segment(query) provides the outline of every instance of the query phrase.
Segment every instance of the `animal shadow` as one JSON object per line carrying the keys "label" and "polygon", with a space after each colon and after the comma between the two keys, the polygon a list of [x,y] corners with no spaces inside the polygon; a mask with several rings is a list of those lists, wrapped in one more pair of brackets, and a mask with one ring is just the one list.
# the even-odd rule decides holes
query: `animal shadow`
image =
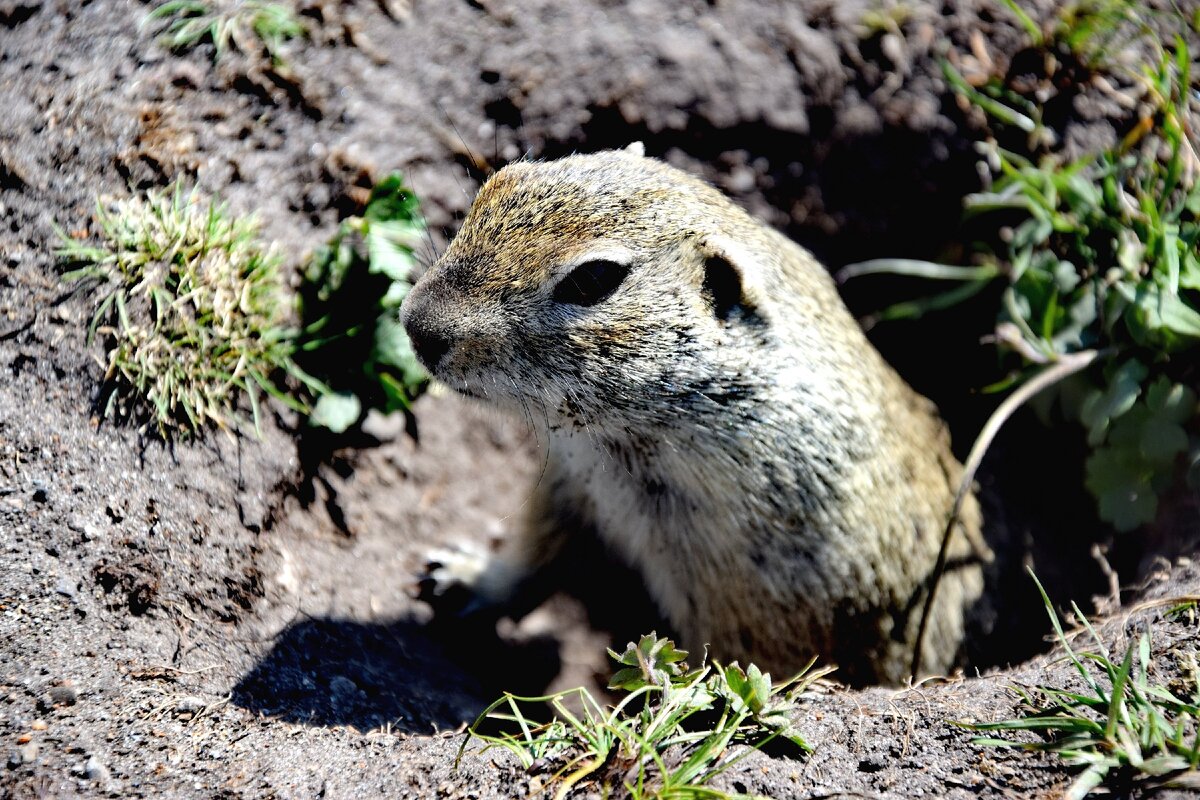
{"label": "animal shadow", "polygon": [[560,670],[558,642],[548,637],[515,644],[501,640],[493,631],[457,629],[450,631],[405,620],[379,624],[325,618],[296,621],[281,633],[271,651],[234,686],[232,702],[253,712],[291,722],[319,726],[349,725],[361,731],[386,727],[405,733],[424,733],[455,728],[471,721],[504,690],[533,694],[541,691]]}

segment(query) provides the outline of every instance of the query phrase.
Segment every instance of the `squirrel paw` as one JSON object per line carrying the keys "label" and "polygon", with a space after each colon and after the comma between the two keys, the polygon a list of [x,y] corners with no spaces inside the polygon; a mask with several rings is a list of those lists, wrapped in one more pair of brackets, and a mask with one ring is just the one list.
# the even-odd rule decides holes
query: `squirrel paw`
{"label": "squirrel paw", "polygon": [[482,595],[479,589],[489,568],[493,555],[482,546],[473,542],[463,542],[450,547],[436,548],[428,552],[423,570],[417,575],[415,597],[434,608],[435,617],[471,618],[479,616],[497,604]]}

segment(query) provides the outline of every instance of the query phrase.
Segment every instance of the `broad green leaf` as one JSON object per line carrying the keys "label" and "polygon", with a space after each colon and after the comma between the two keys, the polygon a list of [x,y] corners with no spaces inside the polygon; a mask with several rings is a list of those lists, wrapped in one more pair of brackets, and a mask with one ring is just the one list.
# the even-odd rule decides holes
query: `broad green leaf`
{"label": "broad green leaf", "polygon": [[1193,290],[1200,290],[1200,256],[1194,248],[1185,251],[1182,257],[1179,284],[1181,288]]}
{"label": "broad green leaf", "polygon": [[394,281],[409,281],[414,268],[417,263],[413,250],[407,240],[411,239],[412,226],[387,222],[375,222],[370,224],[366,237],[370,271],[384,274]]}
{"label": "broad green leaf", "polygon": [[1057,262],[1053,268],[1053,275],[1058,289],[1062,294],[1066,294],[1072,291],[1079,285],[1080,279],[1079,272],[1071,262],[1064,260],[1056,260]]}
{"label": "broad green leaf", "polygon": [[1176,350],[1189,343],[1188,340],[1200,339],[1200,313],[1183,301],[1178,295],[1170,294],[1153,282],[1141,281],[1135,290],[1118,283],[1114,288],[1131,301],[1125,312],[1125,318],[1131,334],[1139,344],[1170,350]]}
{"label": "broad green leaf", "polygon": [[1185,385],[1172,383],[1166,376],[1159,376],[1147,390],[1145,400],[1147,408],[1156,415],[1176,423],[1185,423],[1200,411],[1197,407],[1197,396],[1195,391]]}
{"label": "broad green leaf", "polygon": [[352,394],[338,393],[330,393],[321,396],[318,400],[309,419],[312,424],[329,429],[335,433],[342,433],[358,420],[362,410],[360,400]]}
{"label": "broad green leaf", "polygon": [[1149,482],[1153,471],[1147,468],[1137,452],[1124,448],[1102,447],[1096,450],[1087,460],[1085,467],[1085,485],[1099,501],[1099,511],[1101,518],[1111,523],[1119,531],[1130,531],[1153,520],[1156,514],[1158,498]]}
{"label": "broad green leaf", "polygon": [[386,176],[373,187],[364,212],[364,218],[372,223],[396,221],[413,222],[420,220],[419,202],[415,195],[406,188],[402,175],[396,171]]}
{"label": "broad green leaf", "polygon": [[424,370],[417,359],[410,340],[396,313],[381,316],[375,328],[375,347],[372,358],[379,363],[399,368],[404,372],[415,372],[425,375]]}
{"label": "broad green leaf", "polygon": [[770,676],[761,672],[757,666],[752,664],[744,672],[738,664],[734,663],[722,669],[727,687],[744,705],[751,714],[759,715],[764,709],[771,693],[771,687]]}
{"label": "broad green leaf", "polygon": [[1141,391],[1141,384],[1148,374],[1147,368],[1137,360],[1130,359],[1117,368],[1104,391],[1094,390],[1084,401],[1080,410],[1081,421],[1089,430],[1088,442],[1094,446],[1103,442],[1111,421],[1132,408]]}
{"label": "broad green leaf", "polygon": [[1141,439],[1141,452],[1148,460],[1162,464],[1164,469],[1168,468],[1176,455],[1186,451],[1188,443],[1187,433],[1180,425],[1162,417],[1150,417],[1143,427]]}

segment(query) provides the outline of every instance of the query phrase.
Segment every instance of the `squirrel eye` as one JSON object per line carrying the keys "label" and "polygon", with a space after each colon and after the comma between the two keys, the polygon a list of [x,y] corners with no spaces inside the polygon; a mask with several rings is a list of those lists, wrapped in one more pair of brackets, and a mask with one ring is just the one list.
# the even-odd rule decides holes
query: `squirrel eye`
{"label": "squirrel eye", "polygon": [[593,306],[604,300],[614,293],[629,273],[629,266],[606,260],[587,261],[576,267],[561,280],[554,289],[553,298],[556,302],[581,306]]}

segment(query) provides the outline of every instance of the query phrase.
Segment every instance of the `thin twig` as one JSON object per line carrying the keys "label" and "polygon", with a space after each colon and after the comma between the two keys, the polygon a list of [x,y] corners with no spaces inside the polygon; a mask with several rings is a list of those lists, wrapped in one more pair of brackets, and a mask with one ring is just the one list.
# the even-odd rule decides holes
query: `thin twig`
{"label": "thin twig", "polygon": [[922,646],[940,580],[945,569],[950,539],[958,522],[961,509],[983,458],[995,437],[1008,419],[1019,407],[1046,388],[1084,369],[1102,355],[1107,355],[1111,350],[1090,350],[1064,355],[1019,387],[996,408],[977,437],[965,463],[962,476],[941,541],[939,553],[929,580],[928,590],[913,647],[910,680],[916,681],[921,665]]}

